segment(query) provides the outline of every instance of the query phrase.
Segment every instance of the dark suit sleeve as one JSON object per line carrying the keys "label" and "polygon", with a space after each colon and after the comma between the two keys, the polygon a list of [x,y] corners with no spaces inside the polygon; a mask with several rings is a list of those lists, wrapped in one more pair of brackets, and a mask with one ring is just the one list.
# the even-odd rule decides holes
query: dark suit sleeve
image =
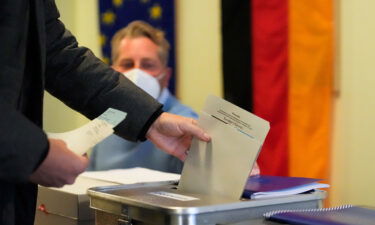
{"label": "dark suit sleeve", "polygon": [[83,47],[78,47],[77,41],[58,19],[59,15],[55,5],[53,1],[46,1],[46,26],[47,38],[46,42],[47,54],[46,83],[46,89],[53,95],[61,100],[66,104],[91,119],[96,117],[110,107],[127,112],[127,119],[115,128],[117,134],[129,140],[133,141],[144,139],[145,132],[151,124],[161,112],[161,105],[150,96],[148,95],[119,73],[113,70],[93,55],[91,51]]}
{"label": "dark suit sleeve", "polygon": [[0,180],[10,182],[24,182],[28,181],[30,175],[47,155],[48,151],[48,142],[45,133],[37,126],[5,102],[0,102],[0,110],[1,114],[0,119],[0,147],[1,145],[0,154]]}

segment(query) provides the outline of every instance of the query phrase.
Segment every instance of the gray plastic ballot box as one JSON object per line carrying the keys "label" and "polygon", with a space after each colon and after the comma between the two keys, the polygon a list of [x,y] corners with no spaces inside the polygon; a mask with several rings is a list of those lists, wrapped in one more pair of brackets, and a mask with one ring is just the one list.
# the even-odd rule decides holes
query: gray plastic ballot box
{"label": "gray plastic ballot box", "polygon": [[87,189],[93,187],[101,186],[118,185],[115,183],[107,182],[78,176],[74,184],[65,186],[61,188],[51,188],[40,186],[38,188],[38,194],[36,214],[34,225],[92,225],[95,223],[94,218],[94,210],[89,208],[89,198],[87,195]]}
{"label": "gray plastic ballot box", "polygon": [[309,193],[274,198],[253,200],[245,199],[235,200],[217,196],[212,197],[203,195],[182,192],[176,189],[175,184],[151,185],[125,185],[91,188],[87,191],[90,198],[90,207],[95,210],[95,225],[102,225],[184,225],[229,224],[274,224],[263,220],[263,213],[275,210],[286,209],[315,208],[321,208],[323,199],[326,197],[326,191],[317,190]]}

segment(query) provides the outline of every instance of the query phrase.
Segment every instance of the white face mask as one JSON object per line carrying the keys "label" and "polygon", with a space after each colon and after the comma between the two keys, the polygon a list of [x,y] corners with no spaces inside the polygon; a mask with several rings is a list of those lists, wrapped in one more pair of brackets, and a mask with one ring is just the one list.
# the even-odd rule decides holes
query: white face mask
{"label": "white face mask", "polygon": [[[124,75],[139,87],[157,100],[161,92],[161,88],[159,83],[158,80],[151,75],[137,68],[123,73]],[[161,77],[163,74],[159,76]]]}

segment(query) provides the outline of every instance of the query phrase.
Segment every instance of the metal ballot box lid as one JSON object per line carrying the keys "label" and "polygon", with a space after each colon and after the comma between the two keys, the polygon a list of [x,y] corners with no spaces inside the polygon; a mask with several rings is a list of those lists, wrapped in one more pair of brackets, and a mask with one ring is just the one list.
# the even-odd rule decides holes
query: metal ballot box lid
{"label": "metal ballot box lid", "polygon": [[171,184],[168,185],[152,184],[146,186],[142,185],[122,185],[105,187],[91,188],[87,191],[90,198],[90,207],[96,210],[96,225],[139,224],[160,225],[225,224],[266,224],[263,220],[263,214],[272,210],[287,209],[310,208],[322,208],[322,200],[327,196],[325,191],[317,190],[310,193],[293,195],[284,197],[252,200],[247,199],[235,200],[218,196],[212,197],[196,194],[188,193],[184,193],[176,189],[176,186]]}

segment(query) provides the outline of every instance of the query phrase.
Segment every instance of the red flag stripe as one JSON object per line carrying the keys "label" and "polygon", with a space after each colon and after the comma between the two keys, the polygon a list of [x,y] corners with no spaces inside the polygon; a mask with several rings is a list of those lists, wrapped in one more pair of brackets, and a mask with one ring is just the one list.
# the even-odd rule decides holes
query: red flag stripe
{"label": "red flag stripe", "polygon": [[288,175],[288,154],[287,150],[288,146],[288,117],[288,20],[288,0],[252,0],[252,28],[253,40],[252,44],[253,48],[253,77],[253,96],[254,101],[253,110],[255,114],[269,121],[270,121],[271,128],[260,155],[258,161],[262,174],[279,175]]}

